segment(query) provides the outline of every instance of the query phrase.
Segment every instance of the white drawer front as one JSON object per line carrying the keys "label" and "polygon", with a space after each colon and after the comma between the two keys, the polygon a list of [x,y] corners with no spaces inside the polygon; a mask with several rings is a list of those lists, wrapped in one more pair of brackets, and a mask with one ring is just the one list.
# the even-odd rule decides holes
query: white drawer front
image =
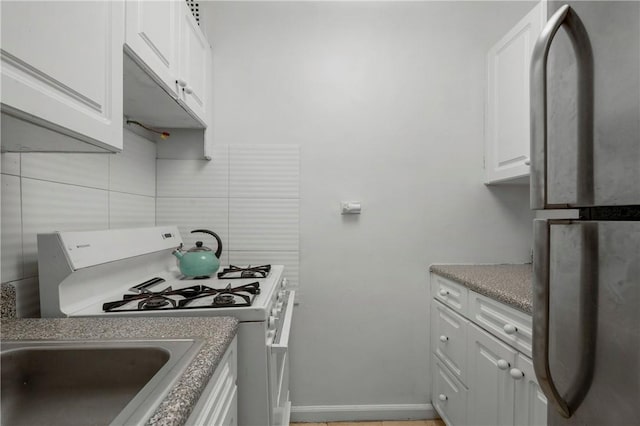
{"label": "white drawer front", "polygon": [[431,275],[431,286],[432,296],[436,299],[450,307],[454,310],[463,315],[468,315],[468,292],[467,288],[450,280],[433,273]]}
{"label": "white drawer front", "polygon": [[432,356],[432,372],[433,376],[432,383],[432,404],[448,426],[458,426],[467,424],[467,407],[468,391],[447,369],[436,356]]}
{"label": "white drawer front", "polygon": [[431,345],[432,349],[441,360],[460,381],[467,384],[466,377],[467,370],[466,366],[468,337],[467,339],[469,321],[435,300],[432,301],[431,320],[432,331],[431,336]]}
{"label": "white drawer front", "polygon": [[530,315],[511,308],[503,304],[470,291],[471,318],[474,322],[481,326],[505,342],[511,345],[521,352],[530,357],[532,352],[532,319]]}

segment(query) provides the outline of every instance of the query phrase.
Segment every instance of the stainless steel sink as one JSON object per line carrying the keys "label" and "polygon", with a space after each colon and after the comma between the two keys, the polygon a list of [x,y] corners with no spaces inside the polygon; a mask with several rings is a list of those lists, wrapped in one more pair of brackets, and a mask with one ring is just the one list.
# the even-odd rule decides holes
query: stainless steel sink
{"label": "stainless steel sink", "polygon": [[144,424],[202,346],[202,341],[187,339],[168,340],[50,341],[3,341],[0,351],[1,379],[0,423],[4,426],[23,425],[33,426],[38,425],[131,425]]}

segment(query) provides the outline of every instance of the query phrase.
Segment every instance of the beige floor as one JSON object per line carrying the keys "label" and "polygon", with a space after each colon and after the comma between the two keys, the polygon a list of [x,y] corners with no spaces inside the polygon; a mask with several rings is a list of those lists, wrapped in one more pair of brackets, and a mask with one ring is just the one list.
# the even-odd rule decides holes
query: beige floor
{"label": "beige floor", "polygon": [[445,426],[445,423],[440,420],[416,420],[412,421],[377,421],[355,422],[339,422],[317,423],[291,423],[290,426]]}

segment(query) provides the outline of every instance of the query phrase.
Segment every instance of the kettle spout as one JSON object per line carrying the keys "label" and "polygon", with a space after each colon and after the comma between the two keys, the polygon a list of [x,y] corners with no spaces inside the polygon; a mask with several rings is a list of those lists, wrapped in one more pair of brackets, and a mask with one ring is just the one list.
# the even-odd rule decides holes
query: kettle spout
{"label": "kettle spout", "polygon": [[183,245],[181,242],[180,246],[175,249],[172,253],[173,255],[179,259],[181,259],[184,255],[185,254],[181,251],[183,246]]}

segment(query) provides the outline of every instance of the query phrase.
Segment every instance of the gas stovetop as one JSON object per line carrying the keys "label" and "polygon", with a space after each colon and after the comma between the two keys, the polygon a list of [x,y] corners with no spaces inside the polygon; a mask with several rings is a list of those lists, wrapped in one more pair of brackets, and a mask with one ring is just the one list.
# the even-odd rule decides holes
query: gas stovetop
{"label": "gas stovetop", "polygon": [[38,241],[42,246],[38,259],[40,275],[39,284],[42,317],[75,317],[116,316],[128,317],[197,316],[232,316],[243,322],[266,321],[279,294],[284,291],[283,265],[225,266],[208,278],[200,279],[186,278],[181,274],[172,252],[183,242],[176,225],[167,225],[158,227],[74,232],[57,232],[38,234]]}
{"label": "gas stovetop", "polygon": [[260,283],[256,282],[235,286],[229,284],[221,288],[214,288],[203,285],[194,285],[174,290],[171,286],[159,291],[149,291],[147,287],[165,282],[162,278],[157,277],[130,288],[133,293],[123,294],[122,299],[103,303],[102,308],[104,312],[119,312],[153,310],[221,308],[251,306],[255,298],[260,292]]}

